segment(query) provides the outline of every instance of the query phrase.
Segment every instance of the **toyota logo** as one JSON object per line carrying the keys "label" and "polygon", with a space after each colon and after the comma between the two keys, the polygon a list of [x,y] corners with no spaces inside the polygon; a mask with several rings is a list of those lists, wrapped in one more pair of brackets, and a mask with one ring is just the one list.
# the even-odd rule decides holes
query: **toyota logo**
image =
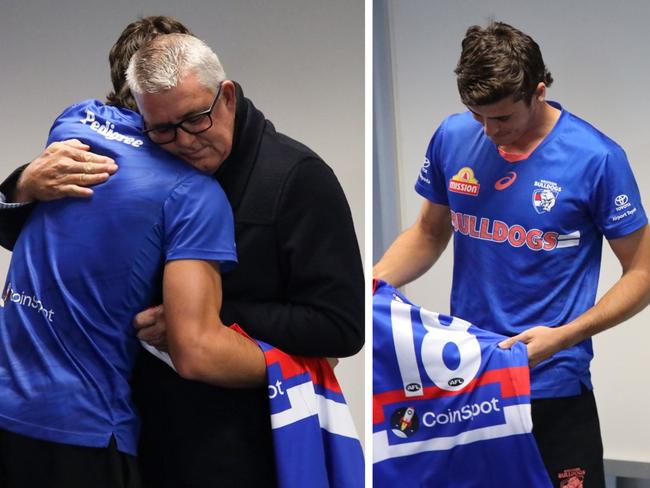
{"label": "toyota logo", "polygon": [[620,207],[628,203],[628,196],[624,194],[620,194],[622,195],[618,195],[615,199],[615,204]]}

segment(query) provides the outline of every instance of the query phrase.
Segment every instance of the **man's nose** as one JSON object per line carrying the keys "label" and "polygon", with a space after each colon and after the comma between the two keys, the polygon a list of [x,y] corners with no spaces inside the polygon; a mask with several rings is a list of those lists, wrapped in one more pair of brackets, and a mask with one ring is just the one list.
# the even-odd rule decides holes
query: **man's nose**
{"label": "man's nose", "polygon": [[177,127],[176,142],[179,146],[190,146],[194,143],[195,135],[191,134],[180,127]]}
{"label": "man's nose", "polygon": [[498,122],[496,121],[485,118],[483,122],[484,131],[487,137],[491,137],[495,136],[498,132],[499,127],[498,126]]}

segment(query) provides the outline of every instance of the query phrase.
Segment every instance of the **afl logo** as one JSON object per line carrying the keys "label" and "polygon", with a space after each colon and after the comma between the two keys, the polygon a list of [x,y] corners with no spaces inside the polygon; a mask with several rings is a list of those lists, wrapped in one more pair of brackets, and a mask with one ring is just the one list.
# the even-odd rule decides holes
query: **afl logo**
{"label": "afl logo", "polygon": [[396,436],[400,438],[406,438],[411,436],[416,433],[419,427],[419,419],[414,407],[404,407],[397,410],[392,414],[390,422],[391,432]]}
{"label": "afl logo", "polygon": [[448,385],[451,387],[459,386],[463,384],[464,383],[464,379],[459,377],[455,377],[457,378],[453,378],[448,381]]}
{"label": "afl logo", "polygon": [[420,384],[416,383],[411,383],[407,385],[406,384],[405,390],[408,392],[418,392],[420,391],[422,387]]}
{"label": "afl logo", "polygon": [[503,177],[496,181],[494,188],[499,191],[506,189],[514,183],[517,177],[516,172],[510,171]]}

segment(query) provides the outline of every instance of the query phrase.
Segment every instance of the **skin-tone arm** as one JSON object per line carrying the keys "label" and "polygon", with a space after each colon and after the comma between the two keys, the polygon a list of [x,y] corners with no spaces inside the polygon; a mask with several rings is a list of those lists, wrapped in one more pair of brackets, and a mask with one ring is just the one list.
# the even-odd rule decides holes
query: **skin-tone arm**
{"label": "skin-tone arm", "polygon": [[54,200],[69,196],[76,197],[89,197],[93,194],[93,190],[86,187],[105,182],[118,168],[113,159],[90,152],[90,147],[75,139],[52,143],[36,158],[26,167],[18,180],[14,195],[6,195],[9,202],[23,203]]}
{"label": "skin-tone arm", "polygon": [[222,296],[221,278],[216,265],[212,262],[192,260],[176,260],[168,262],[165,266],[163,280],[163,296],[169,351],[176,370],[185,379],[200,381],[222,387],[243,388],[263,385],[266,377],[266,367],[263,353],[255,343],[236,332],[224,326],[219,318]]}
{"label": "skin-tone arm", "polygon": [[452,229],[449,207],[443,205],[435,204],[425,200],[422,205],[419,215],[415,223],[405,231],[396,239],[373,269],[374,278],[381,279],[397,287],[413,281],[425,273],[438,259],[446,247],[451,237]]}
{"label": "skin-tone arm", "polygon": [[622,276],[594,306],[571,322],[559,327],[552,328],[544,326],[536,326],[499,344],[501,348],[510,348],[517,340],[527,344],[529,361],[531,367],[563,349],[570,347],[598,333],[608,329],[626,320],[642,310],[650,303],[650,227],[646,226],[629,235],[608,241],[622,268]]}
{"label": "skin-tone arm", "polygon": [[[163,304],[158,306],[149,308],[142,312],[138,313],[134,319],[134,326],[138,331],[137,338],[153,346],[162,351],[169,352],[169,346],[166,333],[167,326],[165,317]],[[339,358],[326,358],[331,367],[334,368],[339,364]]]}

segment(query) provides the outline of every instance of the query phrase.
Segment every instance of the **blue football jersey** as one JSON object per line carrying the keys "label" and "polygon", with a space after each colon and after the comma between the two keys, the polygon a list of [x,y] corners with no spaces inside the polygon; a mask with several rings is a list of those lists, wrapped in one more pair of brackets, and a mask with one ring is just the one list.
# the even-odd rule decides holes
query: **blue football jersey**
{"label": "blue football jersey", "polygon": [[114,435],[119,451],[136,454],[138,423],[128,384],[138,343],[131,323],[135,314],[158,300],[164,262],[183,258],[218,261],[224,271],[236,263],[233,218],[225,194],[215,181],[157,147],[141,134],[142,121],[138,114],[90,100],[67,108],[53,125],[48,142],[76,138],[90,145],[92,151],[112,157],[120,168],[106,183],[94,187],[94,195],[89,199],[71,198],[37,204],[16,242],[3,294],[0,324],[0,428],[48,441],[104,448]]}
{"label": "blue football jersey", "polygon": [[507,350],[499,349],[498,344],[504,337],[478,328],[460,319],[430,312],[411,303],[388,284],[378,281],[373,300],[373,482],[375,487],[417,487],[470,488],[524,486],[530,488],[551,487],[550,481],[532,434],[529,373],[526,347],[520,343]]}
{"label": "blue football jersey", "polygon": [[[232,329],[258,344],[265,356],[268,394],[278,488],[355,488],[364,486],[364,460],[362,448],[348,407],[332,368],[325,358],[306,357],[288,354],[262,341],[251,338],[235,323]],[[168,354],[146,345],[147,349],[172,368],[176,370]]]}
{"label": "blue football jersey", "polygon": [[271,416],[271,424],[279,488],[355,488],[364,486],[364,460],[363,453],[349,409],[334,373],[326,359],[290,355],[257,340],[265,355]]}
{"label": "blue football jersey", "polygon": [[[508,162],[483,132],[483,127],[468,112],[449,116],[436,131],[431,141],[415,187],[417,192],[434,203],[449,206],[454,233],[454,266],[450,313],[482,328],[510,337],[536,325],[558,326],[568,323],[593,306],[597,290],[603,237],[614,239],[630,234],[648,223],[635,180],[623,149],[592,126],[555,104],[562,113],[554,128],[528,157],[515,163]],[[589,366],[593,354],[591,340],[586,340],[553,356],[532,369],[532,398],[568,396],[580,394],[582,384],[591,389]]]}

